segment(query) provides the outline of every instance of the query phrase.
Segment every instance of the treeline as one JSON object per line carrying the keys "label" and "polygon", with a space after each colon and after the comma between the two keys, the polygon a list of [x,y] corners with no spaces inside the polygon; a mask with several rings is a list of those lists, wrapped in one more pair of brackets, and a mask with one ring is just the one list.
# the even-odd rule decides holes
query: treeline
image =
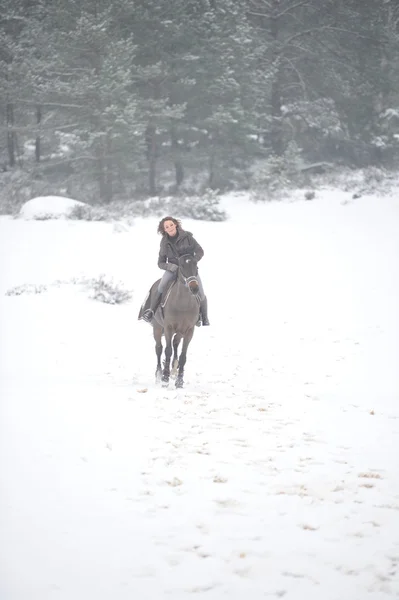
{"label": "treeline", "polygon": [[70,191],[96,189],[96,196],[103,202],[140,192],[154,195],[167,185],[177,190],[196,177],[203,179],[204,186],[220,189],[249,186],[251,166],[258,160],[288,160],[294,156],[306,162],[325,161],[361,166],[372,164],[393,165],[399,152],[399,4],[394,0],[111,0],[0,0],[0,100],[1,122],[0,163],[4,172],[20,170],[33,179]]}

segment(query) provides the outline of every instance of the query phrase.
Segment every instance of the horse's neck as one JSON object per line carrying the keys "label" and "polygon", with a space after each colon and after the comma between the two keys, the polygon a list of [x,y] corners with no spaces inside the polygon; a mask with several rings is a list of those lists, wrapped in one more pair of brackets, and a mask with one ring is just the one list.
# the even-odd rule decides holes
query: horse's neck
{"label": "horse's neck", "polygon": [[176,292],[178,296],[182,296],[190,292],[188,288],[184,282],[178,277],[176,281],[175,288],[176,286]]}

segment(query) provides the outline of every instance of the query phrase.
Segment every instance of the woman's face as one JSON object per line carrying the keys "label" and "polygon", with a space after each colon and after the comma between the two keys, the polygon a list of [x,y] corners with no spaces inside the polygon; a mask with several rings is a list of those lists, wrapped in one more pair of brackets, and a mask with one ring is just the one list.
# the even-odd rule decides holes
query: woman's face
{"label": "woman's face", "polygon": [[176,235],[177,231],[177,230],[176,226],[174,222],[170,220],[168,220],[164,222],[164,230],[169,236],[173,237]]}

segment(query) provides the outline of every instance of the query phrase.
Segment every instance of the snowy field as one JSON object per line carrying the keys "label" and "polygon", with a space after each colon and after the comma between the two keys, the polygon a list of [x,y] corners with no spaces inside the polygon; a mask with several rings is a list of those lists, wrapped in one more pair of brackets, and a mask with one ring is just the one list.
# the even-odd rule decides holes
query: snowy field
{"label": "snowy field", "polygon": [[[0,218],[0,485],[0,600],[129,600],[196,599],[382,600],[399,596],[399,194],[380,198],[369,195],[352,201],[349,193],[324,191],[312,202],[293,197],[278,203],[254,204],[237,195],[223,199],[230,219],[222,223],[183,221],[206,250],[199,268],[209,300],[210,327],[197,329],[188,352],[184,390],[154,386],[156,360],[151,327],[136,317],[150,284],[159,276],[157,219],[137,219],[133,225],[73,221]],[[92,299],[90,289],[78,281],[101,276],[111,277],[133,293],[130,302],[112,306]],[[31,283],[21,295],[7,295],[8,290]]]}

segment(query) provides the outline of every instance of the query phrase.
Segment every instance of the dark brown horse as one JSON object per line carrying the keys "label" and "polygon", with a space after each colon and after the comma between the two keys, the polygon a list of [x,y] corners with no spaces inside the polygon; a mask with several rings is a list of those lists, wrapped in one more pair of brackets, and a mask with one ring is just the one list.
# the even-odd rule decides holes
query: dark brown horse
{"label": "dark brown horse", "polygon": [[[199,317],[199,299],[198,295],[199,289],[197,277],[197,264],[194,257],[190,255],[184,255],[179,258],[179,266],[176,279],[166,293],[151,322],[156,346],[157,365],[156,370],[156,381],[162,381],[162,385],[167,385],[171,376],[177,375],[175,383],[177,388],[183,387],[183,379],[188,347],[192,339],[195,327]],[[165,336],[165,356],[163,370],[161,366],[162,348],[162,336]],[[157,291],[159,280],[152,285],[150,293],[150,300]],[[181,341],[183,342],[180,356],[178,356],[178,348]],[[146,307],[145,302],[140,310],[139,319]],[[172,345],[173,349],[172,374],[170,370],[170,363],[172,355]]]}

